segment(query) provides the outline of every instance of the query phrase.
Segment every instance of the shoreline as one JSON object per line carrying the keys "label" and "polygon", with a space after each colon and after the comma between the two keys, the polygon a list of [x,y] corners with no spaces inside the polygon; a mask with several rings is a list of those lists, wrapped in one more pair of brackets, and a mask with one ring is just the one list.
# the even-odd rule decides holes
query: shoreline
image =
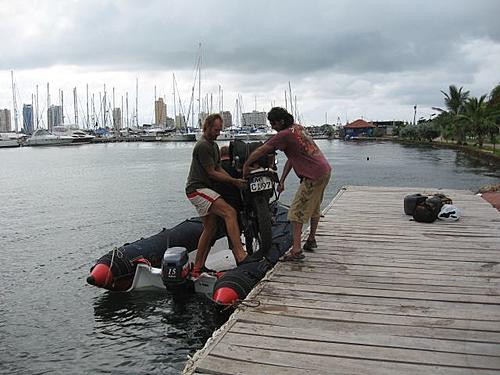
{"label": "shoreline", "polygon": [[430,142],[422,141],[409,141],[402,139],[398,138],[393,140],[403,144],[418,145],[422,145],[439,147],[444,148],[453,149],[464,152],[470,155],[487,160],[496,164],[500,165],[500,155],[496,154],[491,151],[483,149],[479,149],[472,146],[465,145],[460,145],[449,143],[437,141]]}
{"label": "shoreline", "polygon": [[[396,137],[392,138],[386,137],[367,137],[358,139],[360,141],[388,141],[407,145],[420,146],[430,146],[438,148],[444,148],[457,150],[493,163],[500,166],[500,154],[496,154],[491,151],[483,149],[479,149],[472,146],[468,146],[458,145],[453,143],[449,143],[437,141],[427,142],[429,141],[422,141],[408,140]],[[498,146],[498,150],[500,150],[500,143]]]}

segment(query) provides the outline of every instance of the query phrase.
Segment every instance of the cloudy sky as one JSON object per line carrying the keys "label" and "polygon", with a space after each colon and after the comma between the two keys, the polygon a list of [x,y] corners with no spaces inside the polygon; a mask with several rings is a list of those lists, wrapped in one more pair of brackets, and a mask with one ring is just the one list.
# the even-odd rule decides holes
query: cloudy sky
{"label": "cloudy sky", "polygon": [[105,83],[110,101],[113,87],[117,106],[121,106],[121,99],[128,91],[130,113],[135,105],[135,80],[139,81],[139,122],[150,123],[153,117],[154,86],[167,102],[169,116],[173,113],[172,74],[175,73],[184,106],[189,106],[200,42],[202,46],[202,97],[212,96],[212,111],[219,110],[219,84],[223,91],[224,109],[235,113],[236,97],[241,96],[244,111],[267,110],[273,105],[285,105],[285,93],[290,82],[302,123],[309,125],[335,122],[362,118],[369,120],[413,120],[413,106],[417,105],[417,117],[428,117],[433,113],[431,106],[443,106],[442,91],[452,84],[464,87],[477,97],[488,92],[500,81],[500,0],[424,0],[290,1],[256,0],[246,2],[223,0],[148,0],[136,1],[100,0],[28,1],[0,0],[0,32],[2,43],[0,58],[0,108],[12,108],[11,69],[17,86],[17,103],[29,103],[38,84],[40,111],[46,109],[46,86],[49,81],[52,103],[58,101],[58,91],[63,90],[66,115],[72,116],[72,88],[77,87],[80,112],[86,108],[85,84],[97,101]]}

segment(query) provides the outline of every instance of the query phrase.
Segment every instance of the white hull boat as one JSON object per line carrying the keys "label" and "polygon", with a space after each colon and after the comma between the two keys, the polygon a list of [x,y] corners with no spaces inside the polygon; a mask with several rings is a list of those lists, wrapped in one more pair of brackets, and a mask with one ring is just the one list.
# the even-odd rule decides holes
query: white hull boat
{"label": "white hull boat", "polygon": [[55,135],[45,129],[37,129],[30,138],[26,141],[26,145],[31,146],[52,146],[69,145],[73,143],[73,137],[69,136],[61,136]]}

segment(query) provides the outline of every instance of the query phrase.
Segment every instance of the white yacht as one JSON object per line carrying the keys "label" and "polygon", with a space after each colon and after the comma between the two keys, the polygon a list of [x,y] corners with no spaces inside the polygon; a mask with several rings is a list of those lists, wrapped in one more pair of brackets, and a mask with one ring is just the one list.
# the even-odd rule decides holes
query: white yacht
{"label": "white yacht", "polygon": [[91,143],[95,136],[88,134],[81,130],[73,130],[70,135],[73,139],[72,143],[82,144],[85,143]]}
{"label": "white yacht", "polygon": [[[217,136],[217,141],[230,141],[236,139],[235,133],[233,133],[226,131],[221,131],[218,137]],[[197,142],[203,136],[203,132],[198,132],[194,134]]]}
{"label": "white yacht", "polygon": [[55,135],[50,132],[46,129],[36,129],[32,136],[26,140],[26,145],[31,146],[51,146],[64,145],[68,145],[73,143],[73,137],[69,136],[63,136]]}
{"label": "white yacht", "polygon": [[17,147],[19,147],[20,146],[19,139],[15,137],[8,134],[0,134],[0,148]]}
{"label": "white yacht", "polygon": [[190,133],[173,132],[169,133],[168,133],[163,136],[162,135],[161,141],[166,142],[191,142],[196,140],[195,135],[195,134]]}
{"label": "white yacht", "polygon": [[70,127],[62,126],[58,126],[53,129],[52,133],[57,136],[61,136],[66,137],[68,136],[73,138],[72,143],[78,144],[91,143],[95,136],[86,133],[82,130],[75,126],[68,126]]}

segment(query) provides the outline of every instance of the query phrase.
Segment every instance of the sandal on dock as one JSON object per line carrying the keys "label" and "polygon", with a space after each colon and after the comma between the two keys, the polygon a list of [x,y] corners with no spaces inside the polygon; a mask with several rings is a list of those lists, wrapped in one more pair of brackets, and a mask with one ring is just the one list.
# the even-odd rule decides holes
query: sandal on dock
{"label": "sandal on dock", "polygon": [[304,259],[305,257],[304,253],[302,251],[296,252],[289,251],[289,252],[284,255],[281,260],[284,261],[295,261]]}

